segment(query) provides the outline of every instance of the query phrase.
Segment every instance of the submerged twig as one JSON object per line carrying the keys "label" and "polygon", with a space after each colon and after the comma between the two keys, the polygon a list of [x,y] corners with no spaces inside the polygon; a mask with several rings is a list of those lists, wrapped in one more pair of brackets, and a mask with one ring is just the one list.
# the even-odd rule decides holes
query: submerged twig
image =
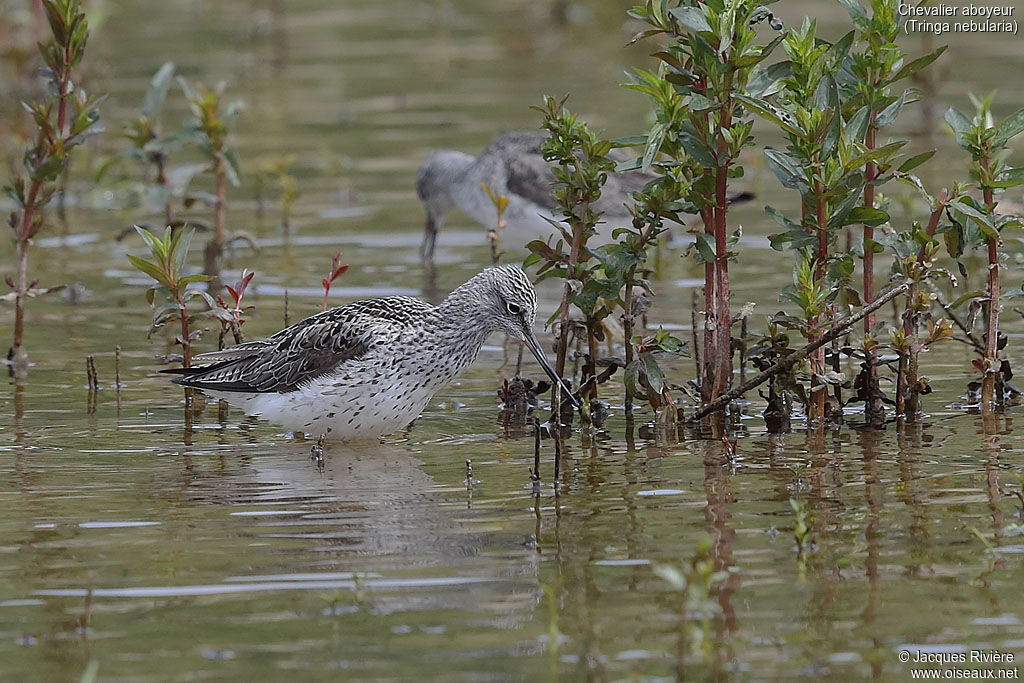
{"label": "submerged twig", "polygon": [[90,354],[86,358],[86,363],[88,387],[90,393],[96,393],[99,389],[98,377],[95,364],[94,356]]}
{"label": "submerged twig", "polygon": [[120,413],[121,405],[121,349],[120,345],[115,345],[115,389],[118,413]]}

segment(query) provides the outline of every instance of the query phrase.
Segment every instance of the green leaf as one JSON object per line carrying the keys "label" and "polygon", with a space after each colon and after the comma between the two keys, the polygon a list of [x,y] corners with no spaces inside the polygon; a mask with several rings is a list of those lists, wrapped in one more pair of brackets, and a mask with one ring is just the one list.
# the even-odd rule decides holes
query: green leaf
{"label": "green leaf", "polygon": [[690,110],[696,113],[702,113],[722,108],[722,104],[716,101],[697,93],[691,95],[688,103]]}
{"label": "green leaf", "polygon": [[840,4],[844,7],[851,18],[855,26],[859,29],[864,30],[870,28],[870,21],[865,9],[858,0],[838,0]]}
{"label": "green leaf", "polygon": [[31,170],[30,177],[33,181],[52,181],[59,175],[63,168],[65,159],[63,156],[54,155],[46,158],[43,163]]}
{"label": "green leaf", "polygon": [[632,396],[641,399],[646,400],[646,394],[640,390],[639,383],[639,376],[641,365],[640,360],[634,360],[625,368],[623,380],[626,390]]}
{"label": "green leaf", "polygon": [[902,173],[906,173],[921,165],[930,159],[936,154],[936,150],[932,150],[910,157],[902,163],[898,169]]}
{"label": "green leaf", "polygon": [[991,216],[983,213],[966,203],[961,201],[950,203],[949,209],[955,212],[960,213],[972,219],[979,227],[984,235],[990,239],[998,239],[998,232],[992,222]]}
{"label": "green leaf", "polygon": [[641,164],[641,170],[645,172],[648,171],[659,151],[666,135],[670,127],[671,123],[657,123],[652,128],[648,137]]}
{"label": "green leaf", "polygon": [[865,137],[868,127],[870,112],[870,108],[864,105],[848,119],[845,125],[844,134],[844,138],[848,145],[855,141],[862,141]]}
{"label": "green leaf", "polygon": [[1010,169],[1000,174],[997,180],[992,182],[990,186],[994,188],[1006,188],[1013,187],[1024,184],[1024,167],[1019,168]]}
{"label": "green leaf", "polygon": [[861,206],[853,209],[849,214],[844,224],[864,224],[872,227],[876,227],[888,221],[890,217],[888,213],[880,209]]}
{"label": "green leaf", "polygon": [[875,125],[880,128],[890,125],[898,116],[906,101],[909,91],[904,91],[898,98],[886,107],[876,114]]}
{"label": "green leaf", "polygon": [[228,181],[235,187],[240,186],[240,176],[239,163],[235,149],[230,149],[223,152],[226,163],[223,168]]}
{"label": "green leaf", "polygon": [[147,230],[135,224],[134,228],[144,241],[157,261],[163,262],[166,258],[166,250],[162,241],[157,238]]}
{"label": "green leaf", "polygon": [[838,257],[830,264],[828,272],[828,280],[835,282],[848,278],[854,271],[854,261],[850,255],[846,254]]}
{"label": "green leaf", "polygon": [[902,79],[913,75],[933,62],[946,51],[948,46],[942,46],[934,51],[918,58],[906,64],[889,79],[887,83],[890,84]]}
{"label": "green leaf", "polygon": [[670,10],[669,14],[679,21],[693,32],[712,32],[712,29],[700,8],[696,7],[678,7]]}
{"label": "green leaf", "polygon": [[792,76],[792,61],[786,60],[769,66],[763,69],[758,69],[748,83],[745,95],[752,97],[766,97],[775,93],[778,89],[780,81],[784,78]]}
{"label": "green leaf", "polygon": [[187,100],[192,101],[199,101],[199,96],[195,89],[191,85],[184,77],[179,75],[176,79],[184,94]]}
{"label": "green leaf", "polygon": [[714,154],[705,144],[692,134],[683,132],[676,137],[686,152],[705,168],[712,168],[717,166]]}
{"label": "green leaf", "polygon": [[799,167],[787,154],[770,148],[766,148],[763,153],[772,171],[784,186],[790,189],[799,189],[807,187],[806,183],[803,178],[803,173]]}
{"label": "green leaf", "polygon": [[883,253],[885,249],[884,245],[871,238],[863,239],[863,249],[865,253],[869,252],[878,254],[879,253]]}
{"label": "green leaf", "polygon": [[802,138],[806,136],[805,132],[799,128],[795,118],[787,112],[766,102],[750,97],[742,95],[737,95],[735,99],[740,102],[748,109],[775,124],[784,130]]}
{"label": "green leaf", "polygon": [[622,173],[641,169],[642,161],[640,157],[630,159],[626,160],[617,163],[614,169],[616,173]]}
{"label": "green leaf", "polygon": [[710,234],[703,232],[696,233],[695,242],[697,251],[696,258],[697,263],[711,263],[715,261],[716,257],[716,250],[713,238]]}
{"label": "green leaf", "polygon": [[655,394],[661,394],[665,386],[664,376],[656,360],[650,352],[642,354],[642,359],[644,364],[649,385]]}
{"label": "green leaf", "polygon": [[173,62],[168,61],[159,68],[152,78],[148,89],[145,94],[142,109],[143,116],[152,119],[158,112],[162,106],[165,100],[173,74],[174,74],[175,66]]}
{"label": "green leaf", "polygon": [[192,238],[195,230],[183,225],[177,232],[172,239],[169,251],[170,261],[173,265],[175,274],[180,274],[184,269],[185,262]]}
{"label": "green leaf", "polygon": [[850,159],[846,166],[849,169],[856,169],[861,167],[872,161],[884,163],[897,153],[908,142],[905,140],[900,140],[877,148],[868,150]]}
{"label": "green leaf", "polygon": [[982,299],[987,297],[987,294],[983,291],[972,291],[962,295],[948,305],[948,308],[955,309],[963,304],[976,299]]}
{"label": "green leaf", "polygon": [[953,131],[958,144],[961,148],[968,149],[964,137],[973,127],[971,122],[963,113],[956,109],[951,107],[947,111],[944,118]]}
{"label": "green leaf", "polygon": [[130,263],[137,269],[146,274],[165,287],[170,288],[173,286],[165,274],[157,265],[129,254],[127,257]]}
{"label": "green leaf", "polygon": [[1024,131],[1024,108],[1017,111],[1008,117],[997,127],[996,131],[991,140],[990,145],[992,149],[1000,149],[1012,138]]}

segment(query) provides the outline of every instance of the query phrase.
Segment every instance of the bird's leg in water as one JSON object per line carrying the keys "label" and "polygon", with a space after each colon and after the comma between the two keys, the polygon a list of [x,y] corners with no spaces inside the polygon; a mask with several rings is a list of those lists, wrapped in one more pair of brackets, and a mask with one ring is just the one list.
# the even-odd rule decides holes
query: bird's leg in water
{"label": "bird's leg in water", "polygon": [[311,458],[315,461],[318,468],[322,470],[324,466],[324,444],[327,433],[325,432],[319,436],[315,444],[311,449]]}

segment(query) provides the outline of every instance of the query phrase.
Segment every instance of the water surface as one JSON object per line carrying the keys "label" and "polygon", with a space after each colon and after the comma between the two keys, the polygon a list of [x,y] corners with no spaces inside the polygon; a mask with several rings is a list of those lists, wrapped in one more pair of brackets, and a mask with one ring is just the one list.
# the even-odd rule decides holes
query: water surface
{"label": "water surface", "polygon": [[[731,457],[722,443],[660,437],[644,412],[629,426],[614,388],[605,393],[614,414],[601,433],[575,436],[566,444],[558,496],[552,486],[553,448],[545,441],[538,494],[530,483],[534,441],[527,428],[504,425],[498,417],[496,376],[510,375],[497,337],[461,380],[440,392],[413,427],[372,448],[329,447],[321,472],[309,458],[311,444],[234,412],[221,421],[212,405],[186,430],[181,393],[155,372],[168,348],[160,332],[147,342],[144,283],[123,257],[141,247],[132,237],[118,244],[111,238],[130,221],[157,220],[130,207],[131,179],[90,182],[103,156],[121,148],[109,134],[77,157],[67,225],[55,224],[33,248],[31,268],[45,285],[79,282],[80,304],[56,296],[30,302],[27,342],[35,365],[23,390],[5,383],[0,402],[0,679],[76,681],[93,661],[101,680],[284,679],[592,680],[861,678],[908,679],[897,651],[990,648],[1024,657],[1021,485],[1024,449],[1012,407],[991,436],[962,404],[971,355],[950,342],[924,357],[936,392],[925,397],[926,419],[919,424],[768,436],[753,404]],[[622,48],[637,27],[623,20],[626,3],[576,2],[564,27],[552,24],[545,2],[454,1],[250,3],[116,3],[105,5],[87,59],[89,88],[112,93],[102,113],[110,133],[135,113],[151,72],[170,58],[191,78],[226,81],[247,103],[236,135],[246,177],[231,199],[230,228],[253,233],[261,251],[234,251],[227,272],[255,268],[248,336],[267,335],[282,326],[287,287],[291,321],[318,310],[321,278],[338,248],[352,267],[332,288],[332,302],[397,293],[443,296],[489,259],[483,231],[457,215],[440,238],[436,278],[427,278],[416,255],[423,218],[412,187],[416,167],[430,148],[480,149],[497,131],[536,127],[542,94],[571,94],[570,104],[612,135],[633,134],[647,124],[647,104],[615,84],[628,67],[646,64],[643,48]],[[737,302],[756,301],[755,329],[780,306],[773,296],[789,279],[789,257],[766,249],[762,205],[793,206],[753,155],[746,178],[761,200],[734,211],[746,237],[733,281]],[[1018,108],[1024,90],[997,79],[1024,66],[1017,38],[953,35],[950,56],[940,62],[938,104],[966,106],[966,90],[1003,89],[999,114]],[[660,255],[651,321],[688,336],[692,290],[703,270],[680,256],[684,237]],[[300,197],[286,241],[271,192],[256,202],[256,171],[293,153]],[[681,617],[684,598],[659,566],[688,570],[703,548],[722,578]],[[841,33],[839,7],[790,1],[777,5],[788,22],[817,11],[827,36]],[[930,184],[963,163],[938,129],[930,141],[941,149]],[[814,538],[808,553],[797,553],[791,499],[802,503]],[[91,409],[84,370],[85,354],[95,354],[102,387]],[[18,159],[13,110],[4,109],[3,150]],[[1024,327],[1007,307],[1011,358]],[[179,122],[184,106],[173,90],[164,117]],[[123,347],[120,396],[114,386],[114,345]],[[692,361],[672,363],[673,382],[692,377]],[[911,111],[899,125],[903,132],[920,132],[920,115]],[[541,289],[541,310],[553,310],[558,292]],[[467,488],[465,461],[472,460],[473,483]]]}

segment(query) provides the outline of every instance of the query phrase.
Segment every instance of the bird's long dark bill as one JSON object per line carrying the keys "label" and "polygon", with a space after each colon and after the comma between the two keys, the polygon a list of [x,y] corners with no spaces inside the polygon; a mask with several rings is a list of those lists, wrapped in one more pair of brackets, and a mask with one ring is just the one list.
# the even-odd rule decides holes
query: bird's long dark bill
{"label": "bird's long dark bill", "polygon": [[563,381],[548,362],[539,343],[533,334],[527,333],[525,343],[552,381],[559,384],[562,389],[562,395],[568,399],[576,409],[580,407],[579,402],[572,392],[570,387]]}

